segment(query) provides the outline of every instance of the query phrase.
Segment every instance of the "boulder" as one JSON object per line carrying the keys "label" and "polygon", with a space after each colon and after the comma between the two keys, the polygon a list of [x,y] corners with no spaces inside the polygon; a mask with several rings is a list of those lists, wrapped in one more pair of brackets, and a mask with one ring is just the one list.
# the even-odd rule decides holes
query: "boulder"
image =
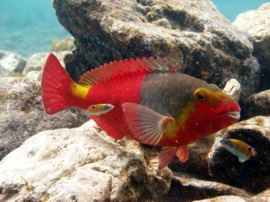
{"label": "boulder", "polygon": [[80,111],[72,109],[66,110],[53,115],[49,115],[45,113],[41,99],[40,92],[40,85],[35,81],[24,78],[16,78],[7,77],[3,78],[0,78],[0,160],[9,152],[17,147],[31,136],[43,130],[67,127],[69,128],[76,127],[89,120],[87,116]]}
{"label": "boulder", "polygon": [[74,41],[75,41],[73,37],[67,37],[63,39],[56,39],[52,40],[52,49],[54,52],[67,51],[72,51],[75,47]]}
{"label": "boulder", "polygon": [[253,202],[269,202],[270,198],[270,190],[268,187],[268,189],[252,197],[250,201]]}
{"label": "boulder", "polygon": [[246,36],[237,31],[217,10],[213,3],[208,0],[170,0],[166,1],[156,0],[122,0],[118,1],[110,0],[54,0],[53,3],[59,20],[66,29],[74,36],[76,44],[76,49],[73,53],[73,56],[66,60],[67,69],[74,80],[78,80],[81,74],[87,71],[91,68],[98,66],[104,63],[125,58],[157,55],[169,58],[172,62],[180,71],[219,85],[222,88],[228,80],[232,78],[237,79],[242,85],[242,92],[243,96],[251,94],[257,89],[259,76],[259,66],[256,60],[252,55],[252,45]]}
{"label": "boulder", "polygon": [[24,70],[26,63],[26,59],[20,55],[19,54],[3,50],[0,50],[0,77],[3,76],[10,76],[8,75],[12,72],[16,72],[20,73]]}
{"label": "boulder", "polygon": [[270,113],[270,90],[266,90],[252,95],[247,98],[242,104],[242,118],[246,119],[247,118],[253,117],[259,115],[263,115],[268,116]]}
{"label": "boulder", "polygon": [[[216,138],[216,140],[209,155],[208,164],[209,173],[212,178],[219,181],[238,187],[242,188],[250,192],[257,193],[262,191],[270,186],[270,158],[269,154],[270,150],[270,117],[258,116],[253,118],[240,122],[229,127],[221,131],[217,134],[220,138]],[[256,150],[257,154],[255,157],[251,158],[243,163],[239,162],[237,157],[233,155],[224,148],[219,142],[221,138],[231,138],[238,139],[252,146]]]}
{"label": "boulder", "polygon": [[248,34],[254,46],[254,50],[253,53],[258,59],[262,69],[261,73],[261,77],[260,88],[263,89],[269,89],[270,85],[270,28],[270,3],[265,3],[256,10],[251,10],[239,15],[233,23],[239,30]]}
{"label": "boulder", "polygon": [[248,198],[252,196],[251,194],[242,190],[225,184],[212,181],[209,181],[196,178],[193,177],[188,174],[180,173],[175,173],[174,171],[173,176],[173,180],[171,184],[171,188],[169,192],[162,201],[169,201],[178,202],[200,200],[208,198],[216,197],[224,195],[231,195],[233,199],[238,197],[243,199]]}
{"label": "boulder", "polygon": [[[23,72],[24,75],[27,75],[29,72],[34,71],[41,72],[44,66],[46,61],[49,54],[49,52],[46,52],[42,53],[36,53],[31,56],[30,57],[27,61],[26,66]],[[70,51],[62,51],[60,52],[54,52],[54,53],[62,65],[64,66],[64,61],[65,57],[71,53]]]}
{"label": "boulder", "polygon": [[213,198],[207,199],[193,201],[196,202],[246,202],[250,200],[247,200],[241,197],[232,195],[227,195],[225,196],[221,196]]}
{"label": "boulder", "polygon": [[27,140],[18,148],[5,157],[0,163],[0,200],[11,201],[119,201],[146,201],[157,200],[169,191],[171,179],[171,174],[167,168],[157,173],[156,165],[150,165],[146,166],[142,153],[139,146],[135,141],[126,143],[126,147],[115,141],[98,129],[93,121],[89,121],[80,127],[72,129],[61,129],[45,131],[33,136]]}

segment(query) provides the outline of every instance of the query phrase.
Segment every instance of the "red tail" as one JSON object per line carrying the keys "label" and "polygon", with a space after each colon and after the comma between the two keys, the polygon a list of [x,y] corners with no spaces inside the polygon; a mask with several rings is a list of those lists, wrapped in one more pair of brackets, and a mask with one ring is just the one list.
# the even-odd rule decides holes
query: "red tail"
{"label": "red tail", "polygon": [[42,77],[41,88],[41,92],[45,109],[48,114],[52,114],[62,110],[70,106],[68,105],[67,100],[65,97],[70,94],[70,87],[73,81],[72,80],[69,76],[56,57],[52,54],[50,54],[46,62],[43,72]]}

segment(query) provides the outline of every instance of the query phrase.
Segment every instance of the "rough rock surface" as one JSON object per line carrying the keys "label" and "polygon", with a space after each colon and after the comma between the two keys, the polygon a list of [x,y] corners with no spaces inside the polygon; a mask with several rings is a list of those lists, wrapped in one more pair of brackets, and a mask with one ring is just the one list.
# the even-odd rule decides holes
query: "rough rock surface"
{"label": "rough rock surface", "polygon": [[240,99],[241,91],[241,85],[236,79],[232,79],[228,81],[225,86],[223,90],[223,92],[224,92],[229,95],[235,100],[238,101]]}
{"label": "rough rock surface", "polygon": [[207,199],[193,201],[196,202],[245,202],[249,201],[241,197],[232,195],[227,195],[225,196],[221,196],[213,198]]}
{"label": "rough rock surface", "polygon": [[17,72],[21,73],[25,67],[26,63],[26,59],[19,55],[19,54],[7,51],[1,50],[0,51],[0,77],[3,76],[7,76],[12,72]]}
{"label": "rough rock surface", "polygon": [[265,3],[260,7],[256,10],[251,10],[239,15],[233,23],[238,29],[248,34],[253,42],[254,46],[254,50],[253,54],[257,57],[262,68],[260,86],[262,89],[266,89],[270,88],[270,31],[270,3]]}
{"label": "rough rock surface", "polygon": [[116,59],[157,55],[168,57],[180,71],[217,84],[223,87],[229,79],[234,78],[238,80],[243,86],[243,95],[250,94],[256,90],[258,84],[259,72],[259,67],[255,58],[251,56],[252,46],[245,36],[237,32],[234,28],[217,10],[211,1],[207,0],[171,0],[167,1],[155,0],[122,0],[118,1],[108,0],[54,0],[53,3],[59,20],[63,25],[74,37],[76,41],[76,49],[72,57],[67,60],[67,69],[76,81],[81,74],[91,68]]}
{"label": "rough rock surface", "polygon": [[170,187],[171,173],[166,169],[157,174],[156,165],[151,165],[145,166],[142,154],[137,143],[129,141],[126,148],[113,140],[104,133],[97,129],[93,121],[89,121],[79,128],[71,129],[61,129],[44,131],[30,138],[21,146],[5,157],[0,164],[0,200],[11,201],[118,201],[137,201],[156,200],[161,196],[167,193]]}
{"label": "rough rock surface", "polygon": [[256,195],[251,198],[250,202],[269,202],[270,200],[270,188],[267,189],[267,190],[260,193]]}
{"label": "rough rock surface", "polygon": [[270,114],[270,90],[267,90],[254,94],[250,96],[243,102],[242,107],[242,118],[249,118],[258,115],[262,115],[269,116]]}
{"label": "rough rock surface", "polygon": [[[24,75],[26,75],[30,72],[34,71],[41,72],[41,71],[43,68],[49,54],[49,53],[45,52],[47,53],[36,53],[31,56],[30,57],[27,61],[26,66],[23,72]],[[53,52],[64,67],[64,60],[67,55],[71,54],[71,52],[69,51],[63,51],[59,52]]]}
{"label": "rough rock surface", "polygon": [[52,49],[54,52],[67,51],[72,51],[75,47],[75,43],[74,45],[75,39],[72,37],[66,37],[66,38],[58,40],[53,40],[52,43]]}
{"label": "rough rock surface", "polygon": [[19,78],[13,78],[8,77],[4,78],[0,78],[0,160],[10,151],[17,147],[29,137],[43,130],[67,127],[76,127],[89,120],[87,116],[82,114],[82,112],[75,110],[66,110],[54,115],[49,115],[44,112],[40,94],[40,87],[38,83],[29,79]]}
{"label": "rough rock surface", "polygon": [[245,198],[247,198],[251,196],[250,194],[240,189],[224,184],[216,182],[204,180],[202,180],[193,177],[188,174],[182,173],[175,173],[174,171],[173,176],[173,180],[171,186],[171,188],[164,201],[183,202],[189,202],[195,200],[200,200],[202,199],[215,197],[223,195],[233,195]]}
{"label": "rough rock surface", "polygon": [[216,138],[216,141],[209,156],[208,164],[209,173],[213,179],[235,186],[240,187],[250,192],[257,193],[264,190],[270,186],[270,155],[269,157],[270,149],[270,117],[257,116],[251,119],[246,120],[233,125],[221,131],[217,134],[222,138],[232,138],[239,139],[251,145],[256,150],[257,154],[256,156],[242,163],[239,162],[237,157],[233,155],[225,149],[219,144],[220,138]]}

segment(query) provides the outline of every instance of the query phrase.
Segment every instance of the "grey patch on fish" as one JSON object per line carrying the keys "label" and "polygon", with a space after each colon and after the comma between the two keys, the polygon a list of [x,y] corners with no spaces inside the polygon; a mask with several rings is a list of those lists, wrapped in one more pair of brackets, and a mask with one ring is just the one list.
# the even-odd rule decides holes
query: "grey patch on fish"
{"label": "grey patch on fish", "polygon": [[190,101],[193,96],[194,91],[198,88],[203,87],[212,90],[221,90],[215,85],[206,83],[205,81],[196,78],[185,74],[179,73],[173,73],[170,72],[166,73],[162,73],[150,74],[144,79],[140,96],[140,104],[148,107],[164,115],[168,114],[176,118]]}

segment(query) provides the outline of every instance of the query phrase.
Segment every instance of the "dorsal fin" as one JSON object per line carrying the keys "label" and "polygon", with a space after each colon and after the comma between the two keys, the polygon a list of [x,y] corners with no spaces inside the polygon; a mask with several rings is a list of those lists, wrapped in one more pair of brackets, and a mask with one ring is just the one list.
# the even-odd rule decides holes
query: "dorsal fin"
{"label": "dorsal fin", "polygon": [[84,74],[80,77],[79,84],[88,86],[91,85],[108,81],[116,78],[121,76],[121,77],[129,74],[140,73],[145,73],[166,72],[176,72],[176,68],[172,66],[166,58],[155,58],[151,57],[149,58],[141,58],[125,60],[115,61],[104,65],[95,69],[89,71]]}

